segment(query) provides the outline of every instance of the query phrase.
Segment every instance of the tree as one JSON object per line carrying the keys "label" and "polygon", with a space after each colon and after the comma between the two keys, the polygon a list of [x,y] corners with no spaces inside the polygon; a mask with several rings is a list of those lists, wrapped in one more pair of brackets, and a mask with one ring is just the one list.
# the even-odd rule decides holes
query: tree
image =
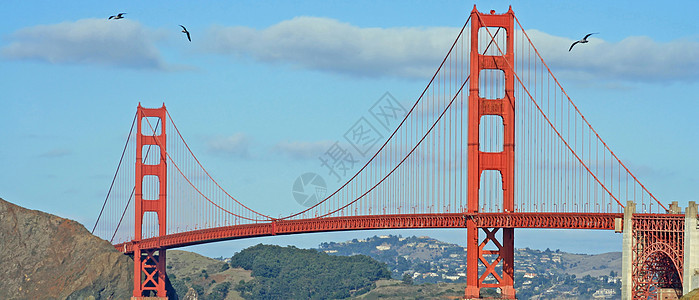
{"label": "tree", "polygon": [[413,278],[411,274],[407,272],[403,274],[402,283],[406,285],[412,285],[413,283]]}
{"label": "tree", "polygon": [[384,264],[364,255],[346,256],[333,256],[314,250],[299,249],[294,247],[284,247],[264,245],[258,245],[246,249],[235,255],[231,260],[231,266],[251,270],[254,279],[245,283],[241,282],[235,287],[245,299],[332,299],[345,298],[367,292],[377,279],[390,278],[391,274]]}
{"label": "tree", "polygon": [[200,285],[196,284],[194,284],[191,286],[197,294],[198,296],[203,297],[205,295],[204,291],[204,287]]}
{"label": "tree", "polygon": [[188,290],[188,288],[183,281],[172,278],[172,274],[167,276],[170,277],[172,287],[175,291],[178,297],[183,298],[186,294]]}
{"label": "tree", "polygon": [[208,294],[207,299],[220,300],[221,300],[225,299],[228,294],[230,286],[230,282],[224,282],[220,284],[219,284],[213,288],[212,293]]}
{"label": "tree", "polygon": [[228,263],[224,263],[221,267],[220,271],[222,272],[228,270],[230,267]]}

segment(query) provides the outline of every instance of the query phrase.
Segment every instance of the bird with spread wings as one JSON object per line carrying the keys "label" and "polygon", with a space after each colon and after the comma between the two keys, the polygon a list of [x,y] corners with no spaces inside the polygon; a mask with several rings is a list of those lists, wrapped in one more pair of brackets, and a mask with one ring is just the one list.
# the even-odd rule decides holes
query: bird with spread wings
{"label": "bird with spread wings", "polygon": [[108,19],[115,19],[115,20],[119,19],[123,19],[124,18],[123,15],[127,13],[118,13],[120,14],[110,16]]}
{"label": "bird with spread wings", "polygon": [[183,30],[181,32],[186,34],[189,41],[191,42],[190,32],[182,25],[178,25],[181,26]]}
{"label": "bird with spread wings", "polygon": [[586,43],[590,42],[586,39],[590,36],[594,34],[599,34],[597,33],[590,33],[586,35],[585,34],[584,38],[575,42],[570,46],[569,51],[570,52],[575,45],[579,43]]}

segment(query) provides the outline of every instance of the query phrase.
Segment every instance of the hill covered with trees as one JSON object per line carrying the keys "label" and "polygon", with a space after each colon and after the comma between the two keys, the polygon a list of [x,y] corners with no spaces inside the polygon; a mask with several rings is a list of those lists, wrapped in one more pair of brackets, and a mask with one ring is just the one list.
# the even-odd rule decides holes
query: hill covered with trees
{"label": "hill covered with trees", "polygon": [[390,278],[391,274],[384,264],[364,255],[344,256],[333,256],[315,250],[299,249],[293,246],[283,247],[261,244],[243,250],[232,257],[230,262],[231,266],[251,270],[252,280],[245,282],[240,282],[235,288],[245,299],[332,299],[345,298],[366,293],[374,286],[377,280]]}
{"label": "hill covered with trees", "polygon": [[[619,297],[621,284],[621,252],[616,252],[593,255],[568,253],[558,250],[553,251],[549,249],[543,251],[526,248],[515,249],[515,280],[514,285],[519,299],[526,299],[543,296],[554,299],[601,299]],[[452,283],[462,284],[466,282],[466,248],[459,245],[447,243],[428,237],[406,237],[390,235],[383,235],[337,243],[329,242],[319,244],[319,250],[329,254],[341,256],[363,254],[385,263],[392,274],[393,279],[402,281],[408,285],[382,286],[372,293],[384,298],[390,295],[396,299],[405,296],[404,292],[411,284],[418,285]],[[460,284],[458,288],[446,285],[439,293],[451,290],[463,290]],[[418,287],[411,289],[425,291],[429,289]],[[481,265],[480,272],[485,266]]]}

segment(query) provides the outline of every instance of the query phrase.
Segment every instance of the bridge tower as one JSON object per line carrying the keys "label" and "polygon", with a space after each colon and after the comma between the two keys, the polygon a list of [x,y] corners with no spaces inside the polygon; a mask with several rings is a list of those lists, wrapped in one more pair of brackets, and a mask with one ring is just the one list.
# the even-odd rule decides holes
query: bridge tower
{"label": "bridge tower", "polygon": [[[160,298],[166,299],[166,249],[157,249],[141,250],[139,244],[143,237],[142,233],[144,222],[144,213],[151,212],[157,213],[158,229],[158,236],[166,236],[167,188],[166,137],[166,109],[164,105],[160,108],[152,109],[142,107],[139,102],[137,113],[137,130],[135,180],[135,232],[133,244],[134,254],[134,286],[133,299],[139,299],[145,296],[152,296],[153,291]],[[157,184],[157,199],[145,199],[154,197],[155,181]],[[144,182],[149,189],[144,199]],[[147,158],[152,155],[157,155],[157,159]],[[143,180],[147,176],[152,176],[150,180]]]}
{"label": "bridge tower", "polygon": [[[511,8],[504,14],[495,14],[493,10],[488,14],[479,13],[474,5],[471,16],[470,78],[468,104],[468,191],[467,195],[468,207],[467,215],[473,216],[479,213],[479,188],[483,171],[492,170],[500,173],[502,181],[502,205],[497,205],[505,212],[514,212],[515,107],[514,86],[514,55],[513,51],[514,21],[514,13]],[[514,266],[514,228],[478,228],[472,218],[467,218],[467,286],[465,292],[465,299],[480,298],[481,288],[500,288],[502,299],[515,299],[515,292],[513,284]],[[499,152],[481,152],[479,141],[479,130],[482,116],[496,116],[502,119],[503,149]],[[501,99],[487,99],[480,93],[482,70],[498,70],[504,72],[505,90],[495,94],[504,95]],[[497,29],[505,31],[507,45],[496,45],[491,39],[491,35],[495,37]],[[479,45],[479,34],[487,37],[486,45]],[[478,272],[479,261],[485,268],[483,275]],[[479,239],[479,233],[482,229],[484,235],[485,239]],[[493,53],[502,54],[497,47],[503,51],[505,55],[489,55]],[[500,241],[496,234],[499,230],[502,234]],[[490,278],[494,278],[496,282],[484,282]],[[487,135],[484,139],[494,138]],[[495,49],[486,50],[491,46]]]}

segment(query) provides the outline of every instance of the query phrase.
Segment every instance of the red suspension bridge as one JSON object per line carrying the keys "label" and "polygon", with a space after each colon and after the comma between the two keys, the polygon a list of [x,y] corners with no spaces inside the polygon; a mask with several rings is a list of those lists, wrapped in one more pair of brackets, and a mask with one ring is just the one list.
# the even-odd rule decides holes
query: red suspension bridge
{"label": "red suspension bridge", "polygon": [[482,288],[497,288],[504,299],[514,299],[514,228],[549,228],[615,230],[624,232],[624,281],[621,294],[628,299],[655,298],[664,287],[679,293],[692,287],[697,258],[691,258],[687,246],[696,243],[696,207],[692,202],[684,215],[676,205],[664,205],[633,174],[592,127],[552,73],[511,9],[504,14],[480,13],[475,7],[431,79],[407,114],[380,149],[346,182],[314,206],[283,217],[271,217],[277,212],[259,212],[244,204],[256,199],[237,199],[210,175],[188,146],[166,108],[144,108],[139,105],[115,176],[93,232],[113,243],[117,249],[134,257],[134,297],[156,296],[165,298],[166,249],[226,240],[276,235],[349,230],[411,228],[464,228],[467,236],[467,284],[464,298],[479,298]]}

